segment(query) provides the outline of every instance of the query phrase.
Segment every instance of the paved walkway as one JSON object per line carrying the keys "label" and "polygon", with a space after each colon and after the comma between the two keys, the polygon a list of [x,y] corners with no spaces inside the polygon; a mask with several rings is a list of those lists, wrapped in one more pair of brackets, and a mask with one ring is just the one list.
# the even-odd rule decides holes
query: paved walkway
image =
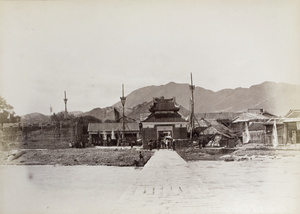
{"label": "paved walkway", "polygon": [[119,200],[113,212],[115,214],[125,213],[131,214],[135,213],[144,214],[152,213],[156,214],[178,213],[182,214],[193,213],[220,213],[219,203],[215,197],[210,194],[208,190],[198,177],[194,175],[194,174],[187,164],[175,151],[165,150],[158,150],[148,162],[140,173],[137,179],[132,183]]}

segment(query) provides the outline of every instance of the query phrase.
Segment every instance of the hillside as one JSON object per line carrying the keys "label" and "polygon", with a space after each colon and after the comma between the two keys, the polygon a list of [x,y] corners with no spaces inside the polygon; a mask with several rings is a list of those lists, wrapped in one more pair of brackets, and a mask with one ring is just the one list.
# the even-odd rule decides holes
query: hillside
{"label": "hillside", "polygon": [[[282,83],[266,82],[260,84],[251,86],[250,88],[246,88],[226,89],[216,92],[199,87],[196,87],[194,92],[195,104],[195,113],[216,112],[224,111],[229,112],[245,111],[250,108],[262,108],[274,114],[283,116],[291,109],[296,108],[300,108],[300,101],[299,97],[300,91],[300,85],[294,85]],[[149,86],[138,89],[129,94],[127,97],[125,106],[128,111],[132,110],[136,105],[146,102],[151,102],[153,98],[163,96],[167,98],[176,97],[176,102],[180,105],[187,109],[190,109],[190,93],[188,84],[178,84],[173,82],[167,83],[169,84],[158,86]],[[121,107],[121,103],[119,102],[113,106]]]}
{"label": "hillside", "polygon": [[50,121],[50,117],[42,114],[40,113],[30,113],[32,114],[27,114],[23,116],[21,116],[21,123],[42,123]]}
{"label": "hillside", "polygon": [[99,108],[95,108],[90,111],[77,115],[78,116],[85,116],[89,115],[99,119],[103,122],[105,122],[107,120],[113,121],[121,117],[120,112],[122,111],[116,107],[115,107],[111,106],[113,107]]}
{"label": "hillside", "polygon": [[[144,102],[141,104],[139,104],[134,107],[130,109],[126,112],[127,117],[137,120],[140,120],[140,117],[144,118],[150,114],[150,113],[149,109],[152,104],[152,101],[148,101],[150,102]],[[190,113],[190,111],[186,109],[182,106],[180,106],[180,108],[179,112],[183,117],[187,117]]]}
{"label": "hillside", "polygon": [[[138,89],[129,94],[126,99],[126,103],[125,106],[128,110],[131,109],[137,105],[146,102],[152,102],[154,96],[155,97],[159,97],[163,96],[166,98],[170,98],[175,97],[178,104],[183,106],[184,108],[189,109],[189,98],[190,94],[189,89],[189,85],[187,84],[180,84],[172,82],[168,83],[169,84],[158,86],[149,86]],[[114,105],[115,106],[121,107],[121,103],[119,102]]]}
{"label": "hillside", "polygon": [[[294,85],[282,83],[265,82],[260,84],[251,86],[250,88],[246,88],[226,89],[215,92],[200,87],[196,87],[194,92],[195,104],[195,113],[226,112],[240,112],[245,111],[250,108],[263,108],[269,112],[279,116],[283,116],[291,109],[300,109],[300,101],[299,97],[300,91],[300,85]],[[188,84],[180,84],[172,82],[165,85],[155,86],[149,86],[138,89],[129,94],[126,99],[125,110],[125,116],[138,120],[139,120],[141,114],[145,116],[149,113],[149,108],[152,103],[154,97],[161,97],[170,98],[175,97],[177,104],[181,106],[180,113],[185,117],[189,114],[190,106],[190,93]],[[112,106],[104,108],[95,108],[87,112],[73,112],[76,117],[89,115],[97,118],[104,122],[108,120],[112,121],[122,117],[122,104],[119,102]],[[34,123],[45,122],[49,120],[49,116],[43,115],[39,113],[34,113],[22,116],[22,122],[29,122]]]}

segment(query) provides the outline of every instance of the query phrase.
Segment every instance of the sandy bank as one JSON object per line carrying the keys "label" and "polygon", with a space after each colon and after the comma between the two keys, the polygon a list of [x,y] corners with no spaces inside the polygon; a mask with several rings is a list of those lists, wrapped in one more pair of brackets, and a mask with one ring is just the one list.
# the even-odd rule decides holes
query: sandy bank
{"label": "sandy bank", "polygon": [[[67,165],[95,165],[118,166],[135,166],[135,160],[139,162],[139,166],[143,166],[150,158],[153,154],[153,152],[137,149],[139,148],[131,148],[133,149],[119,147],[121,148],[104,148],[106,149],[93,148],[75,149],[77,148],[45,150],[44,149],[28,150],[22,150],[23,154],[19,158],[11,160],[11,156],[14,151],[0,151],[0,164],[3,165]],[[139,154],[140,150],[144,158],[144,162],[140,161]]]}
{"label": "sandy bank", "polygon": [[239,161],[259,159],[270,158],[274,159],[277,158],[292,156],[291,157],[300,155],[300,145],[294,144],[285,145],[279,146],[275,148],[271,146],[267,146],[260,144],[248,144],[232,149],[224,150],[216,148],[206,148],[202,149],[196,148],[184,148],[177,150],[178,154],[187,161],[208,160],[225,161],[223,160],[230,161]]}
{"label": "sandy bank", "polygon": [[[100,147],[96,148],[90,148],[78,149],[74,148],[62,149],[36,149],[22,150],[0,151],[0,165],[66,165],[64,166],[73,165],[95,165],[118,166],[135,166],[137,160],[139,166],[143,166],[151,157],[154,153],[154,151],[144,150],[140,148],[118,147]],[[261,160],[266,158],[270,159],[293,156],[300,156],[300,145],[290,145],[280,146],[276,148],[259,144],[248,144],[232,149],[225,149],[207,148],[203,149],[195,148],[186,148],[176,149],[177,153],[186,161],[208,160],[223,161],[230,161]],[[139,154],[140,150],[144,158],[144,161],[140,161]]]}

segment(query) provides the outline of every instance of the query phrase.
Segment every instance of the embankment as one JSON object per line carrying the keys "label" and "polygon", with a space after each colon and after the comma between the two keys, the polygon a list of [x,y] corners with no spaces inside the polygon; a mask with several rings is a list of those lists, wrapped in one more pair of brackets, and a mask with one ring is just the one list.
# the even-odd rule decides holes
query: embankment
{"label": "embankment", "polygon": [[[21,150],[25,152],[19,158],[11,160],[12,151],[0,151],[0,165],[67,165],[95,165],[118,166],[135,166],[138,160],[138,166],[142,166],[150,159],[153,154],[153,152],[142,150],[135,148],[130,149],[128,148],[106,148],[102,149],[94,148],[84,148],[82,149],[70,148],[68,149],[59,149]],[[144,161],[140,161],[139,155],[140,150],[144,158]]]}

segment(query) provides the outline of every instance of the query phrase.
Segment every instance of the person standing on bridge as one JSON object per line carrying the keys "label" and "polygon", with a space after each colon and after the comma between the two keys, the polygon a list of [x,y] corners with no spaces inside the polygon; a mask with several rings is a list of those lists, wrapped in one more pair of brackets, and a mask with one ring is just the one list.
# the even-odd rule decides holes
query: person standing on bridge
{"label": "person standing on bridge", "polygon": [[162,140],[158,139],[157,144],[157,149],[158,151],[161,147],[161,141]]}
{"label": "person standing on bridge", "polygon": [[144,162],[144,158],[140,150],[139,154],[140,162],[141,160],[143,164]]}
{"label": "person standing on bridge", "polygon": [[176,142],[174,138],[172,141],[172,147],[175,152],[175,150]]}

